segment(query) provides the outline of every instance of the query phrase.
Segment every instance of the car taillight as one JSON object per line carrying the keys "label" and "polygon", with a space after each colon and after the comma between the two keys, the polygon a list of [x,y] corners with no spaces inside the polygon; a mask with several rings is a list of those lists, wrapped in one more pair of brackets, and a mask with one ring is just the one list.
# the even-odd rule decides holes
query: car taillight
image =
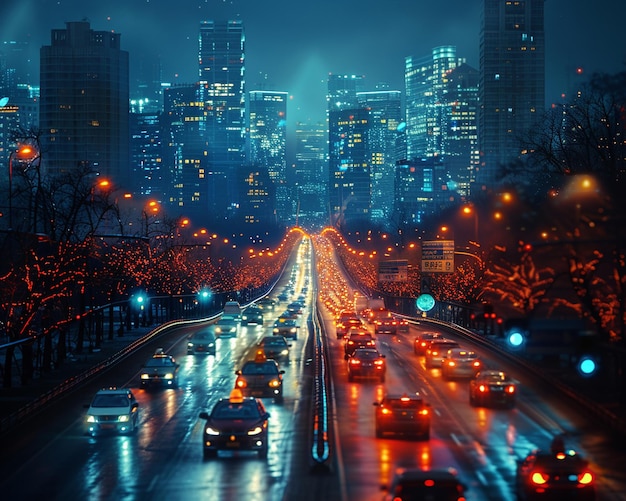
{"label": "car taillight", "polygon": [[376,365],[383,365],[384,361],[382,360],[375,360],[374,363]]}
{"label": "car taillight", "polygon": [[546,473],[537,471],[531,473],[530,478],[530,479],[533,484],[539,485],[543,485],[548,482],[549,477]]}
{"label": "car taillight", "polygon": [[390,409],[384,407],[382,408],[381,409],[381,413],[385,415],[389,415],[393,413],[392,412]]}
{"label": "car taillight", "polygon": [[354,345],[354,341],[348,341],[348,345]]}
{"label": "car taillight", "polygon": [[515,387],[512,385],[508,386],[507,386],[505,391],[508,393],[514,393],[515,391]]}
{"label": "car taillight", "polygon": [[473,364],[474,367],[480,367],[481,363],[479,361],[475,361]]}
{"label": "car taillight", "polygon": [[437,356],[438,354],[438,352],[433,350],[432,352],[431,350],[431,355],[433,356]]}
{"label": "car taillight", "polygon": [[456,365],[454,361],[451,360],[447,362],[447,365],[451,367],[455,366]]}
{"label": "car taillight", "polygon": [[245,379],[238,378],[236,381],[236,387],[239,388],[245,388],[247,385],[247,383]]}
{"label": "car taillight", "polygon": [[357,365],[361,363],[361,361],[357,359],[352,358],[351,360],[350,358],[350,364],[355,365]]}
{"label": "car taillight", "polygon": [[486,385],[482,384],[480,386],[479,384],[478,390],[481,392],[486,392],[488,389]]}
{"label": "car taillight", "polygon": [[585,471],[578,475],[578,481],[580,484],[587,485],[591,484],[593,481],[593,474],[589,471]]}
{"label": "car taillight", "polygon": [[419,414],[423,416],[427,416],[429,414],[429,410],[424,408],[419,410]]}

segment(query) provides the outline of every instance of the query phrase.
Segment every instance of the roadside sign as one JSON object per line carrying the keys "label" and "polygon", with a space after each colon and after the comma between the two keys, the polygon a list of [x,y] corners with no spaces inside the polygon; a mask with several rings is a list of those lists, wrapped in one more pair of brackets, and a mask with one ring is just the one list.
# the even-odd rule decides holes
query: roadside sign
{"label": "roadside sign", "polygon": [[454,240],[436,240],[434,241],[424,241],[422,244],[422,264],[421,271],[424,273],[454,273]]}

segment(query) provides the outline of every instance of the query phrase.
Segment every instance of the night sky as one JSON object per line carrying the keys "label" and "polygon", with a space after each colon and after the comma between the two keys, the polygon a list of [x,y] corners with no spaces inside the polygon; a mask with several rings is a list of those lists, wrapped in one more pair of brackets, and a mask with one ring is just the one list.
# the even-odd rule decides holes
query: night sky
{"label": "night sky", "polygon": [[[39,47],[50,44],[50,29],[64,28],[67,21],[89,20],[93,30],[110,30],[121,33],[122,48],[130,53],[131,71],[140,59],[151,61],[161,58],[164,82],[191,83],[197,79],[197,59],[199,24],[203,20],[223,20],[239,18],[243,21],[246,38],[246,72],[247,90],[259,88],[287,91],[292,95],[292,104],[288,111],[289,122],[324,118],[327,73],[364,75],[370,91],[379,82],[388,82],[393,90],[403,90],[404,58],[409,55],[421,57],[430,54],[431,49],[440,45],[457,45],[457,56],[465,57],[470,65],[478,68],[480,15],[482,0],[314,0],[308,3],[298,0],[98,0],[1,0],[0,5],[0,40],[27,40],[32,44],[34,73],[38,79]],[[595,71],[613,73],[625,70],[626,50],[623,33],[626,22],[626,0],[546,0],[545,8],[547,103],[557,101],[577,67],[582,67],[588,76]]]}

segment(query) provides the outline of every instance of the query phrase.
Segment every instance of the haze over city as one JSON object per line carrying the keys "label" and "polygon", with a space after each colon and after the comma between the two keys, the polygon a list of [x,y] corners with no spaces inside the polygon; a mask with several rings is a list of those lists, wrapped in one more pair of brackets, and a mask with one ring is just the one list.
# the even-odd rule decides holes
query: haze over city
{"label": "haze over city", "polygon": [[[49,44],[51,29],[64,28],[66,22],[87,19],[94,30],[110,30],[121,34],[122,48],[130,53],[131,92],[138,63],[161,61],[163,82],[190,83],[197,80],[198,28],[202,20],[242,19],[246,40],[246,81],[248,90],[259,88],[287,91],[291,97],[288,122],[323,119],[325,112],[326,81],[328,73],[364,75],[370,88],[381,82],[388,82],[392,89],[404,90],[404,57],[428,55],[432,48],[441,45],[456,45],[459,57],[464,57],[471,66],[479,68],[478,58],[481,0],[451,0],[444,2],[427,2],[415,0],[394,0],[386,2],[346,0],[335,2],[327,0],[305,3],[282,0],[264,1],[212,1],[184,0],[174,3],[168,0],[116,0],[107,2],[79,1],[20,0],[3,2],[0,6],[0,31],[2,40],[29,41],[31,54],[30,69],[35,85],[38,79],[40,46]],[[545,4],[546,62],[546,104],[559,100],[560,94],[568,90],[568,82],[579,66],[588,74],[598,71],[612,73],[622,70],[626,59],[626,50],[619,40],[621,25],[626,17],[626,3],[614,0],[586,1],[547,0]]]}

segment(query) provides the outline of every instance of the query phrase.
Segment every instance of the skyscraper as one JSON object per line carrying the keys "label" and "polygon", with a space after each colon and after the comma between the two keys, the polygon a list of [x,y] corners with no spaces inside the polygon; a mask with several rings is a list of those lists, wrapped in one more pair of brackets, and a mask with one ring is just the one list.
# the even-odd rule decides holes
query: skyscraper
{"label": "skyscraper", "polygon": [[201,93],[199,98],[204,105],[204,120],[202,125],[208,148],[206,172],[208,188],[208,210],[215,218],[226,219],[236,208],[239,190],[237,186],[237,173],[245,160],[245,77],[244,52],[245,36],[242,22],[236,19],[224,22],[205,21],[200,24],[199,45],[199,76]]}
{"label": "skyscraper", "polygon": [[276,194],[276,211],[279,221],[288,221],[295,212],[287,179],[286,145],[287,141],[287,92],[259,90],[249,92],[249,124],[250,162],[254,165],[266,169],[268,173]]}
{"label": "skyscraper", "polygon": [[339,226],[351,219],[370,219],[371,201],[370,168],[366,145],[369,117],[368,112],[359,105],[357,92],[362,91],[364,77],[355,75],[339,75],[329,74],[327,98],[328,106],[329,146],[329,177],[328,192],[331,223]]}
{"label": "skyscraper", "polygon": [[393,199],[396,162],[406,157],[404,128],[405,124],[401,104],[401,91],[387,90],[386,85],[381,85],[377,91],[357,92],[357,98],[361,106],[369,112],[369,126],[367,142],[367,156],[370,162],[371,190],[371,217],[373,221],[387,222],[393,213]]}
{"label": "skyscraper", "polygon": [[483,0],[483,6],[480,36],[480,69],[479,88],[480,98],[479,121],[479,146],[481,157],[476,183],[477,190],[497,184],[498,172],[501,166],[519,157],[521,153],[520,140],[533,125],[544,110],[545,92],[545,48],[544,25],[544,0]]}
{"label": "skyscraper", "polygon": [[128,186],[130,177],[129,166],[129,67],[128,52],[121,50],[120,34],[109,31],[93,31],[87,21],[66,23],[66,29],[53,29],[51,35],[51,45],[42,47],[40,51],[40,128],[42,132],[43,168],[50,174],[58,174],[72,169],[79,165],[87,165],[101,174],[112,178],[112,182],[119,186]]}
{"label": "skyscraper", "polygon": [[295,135],[295,163],[289,177],[289,183],[294,186],[297,192],[296,224],[312,223],[319,224],[327,223],[327,203],[328,157],[328,131],[325,123],[298,122],[296,126]]}

